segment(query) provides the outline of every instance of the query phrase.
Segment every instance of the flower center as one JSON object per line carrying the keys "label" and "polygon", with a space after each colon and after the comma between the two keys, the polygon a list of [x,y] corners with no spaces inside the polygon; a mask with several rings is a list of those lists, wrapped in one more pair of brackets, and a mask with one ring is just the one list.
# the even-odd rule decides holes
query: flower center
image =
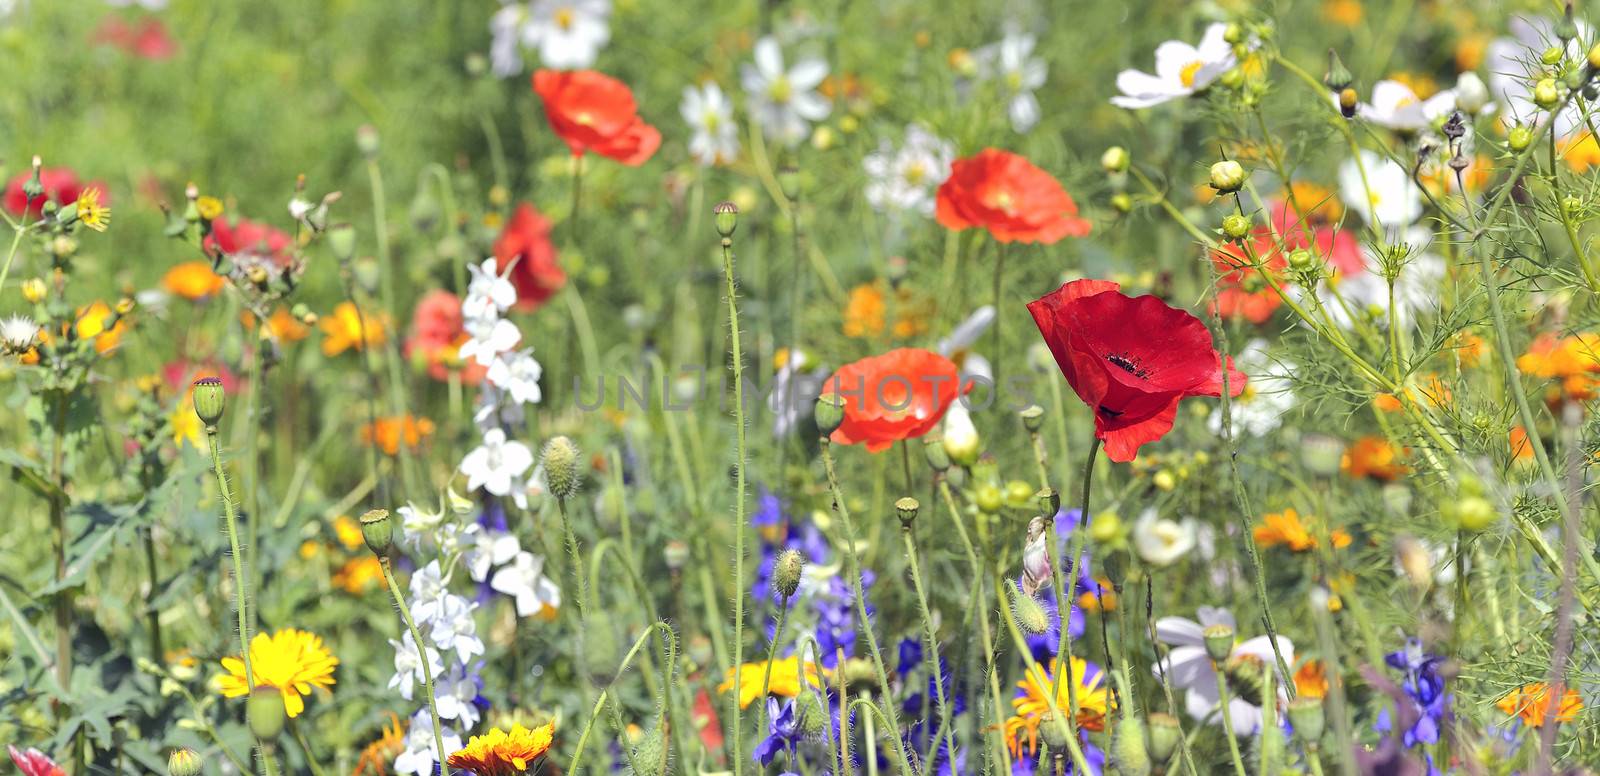
{"label": "flower center", "polygon": [[1022,74],[1020,70],[1014,70],[1006,73],[1006,82],[1011,91],[1020,91],[1022,87]]}
{"label": "flower center", "polygon": [[1011,192],[1006,190],[998,190],[990,194],[986,199],[986,205],[992,209],[1003,211],[1009,214],[1014,203],[1014,198]]}
{"label": "flower center", "polygon": [[1196,75],[1200,69],[1204,66],[1204,62],[1196,60],[1185,65],[1180,71],[1179,78],[1182,85],[1186,88],[1193,88]]}
{"label": "flower center", "polygon": [[588,112],[583,112],[578,114],[574,118],[574,122],[582,126],[591,126],[594,122],[594,118],[592,114]]}
{"label": "flower center", "polygon": [[703,116],[703,124],[707,132],[716,132],[720,125],[720,117],[716,111],[706,110]]}
{"label": "flower center", "polygon": [[926,175],[926,170],[924,166],[921,162],[917,162],[910,165],[905,169],[904,174],[906,182],[915,185],[920,184]]}
{"label": "flower center", "polygon": [[575,20],[575,13],[571,8],[563,7],[556,11],[554,19],[556,25],[563,30],[570,30]]}
{"label": "flower center", "polygon": [[1141,379],[1145,379],[1149,377],[1149,370],[1139,365],[1138,361],[1124,354],[1108,354],[1106,358],[1108,362]]}
{"label": "flower center", "polygon": [[768,97],[776,103],[785,104],[790,101],[792,94],[792,86],[786,76],[780,76],[769,84],[768,89]]}

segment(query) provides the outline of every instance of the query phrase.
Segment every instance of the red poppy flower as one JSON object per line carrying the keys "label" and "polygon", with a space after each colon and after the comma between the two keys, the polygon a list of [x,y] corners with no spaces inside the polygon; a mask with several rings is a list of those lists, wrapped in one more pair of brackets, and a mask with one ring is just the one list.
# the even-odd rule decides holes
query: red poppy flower
{"label": "red poppy flower", "polygon": [[206,251],[219,251],[225,255],[236,257],[242,254],[250,254],[267,259],[281,267],[287,265],[291,259],[288,249],[292,241],[289,235],[275,228],[242,218],[232,224],[224,217],[211,222],[212,233],[203,240]]}
{"label": "red poppy flower", "polygon": [[890,446],[893,442],[922,436],[940,421],[952,402],[972,385],[961,386],[958,368],[952,361],[936,353],[921,349],[903,348],[857,361],[841,368],[824,383],[823,390],[843,398],[844,420],[831,437],[832,442],[843,444],[864,443],[869,451],[878,452]]}
{"label": "red poppy flower", "polygon": [[157,18],[146,19],[136,27],[114,17],[107,17],[97,29],[92,38],[92,42],[117,48],[127,55],[150,60],[165,60],[176,54],[177,47],[164,26]]}
{"label": "red poppy flower", "polygon": [[419,300],[412,320],[411,331],[405,343],[405,352],[408,358],[419,359],[427,368],[430,377],[439,381],[449,380],[452,364],[458,368],[462,383],[475,386],[488,370],[472,358],[461,362],[456,353],[467,337],[459,298],[451,292],[436,288]]}
{"label": "red poppy flower", "polygon": [[[37,218],[41,216],[44,203],[48,200],[60,206],[65,206],[76,201],[87,186],[81,183],[76,174],[68,168],[42,168],[39,174],[44,193],[29,200],[23,188],[33,175],[32,169],[20,173],[9,181],[4,196],[4,208],[14,216],[23,216],[25,209],[28,218]],[[103,184],[89,184],[96,186],[101,192],[101,204],[110,204]]]}
{"label": "red poppy flower", "polygon": [[1339,274],[1346,277],[1364,272],[1364,262],[1357,239],[1312,215],[1303,224],[1287,203],[1279,201],[1272,206],[1272,226],[1257,227],[1250,236],[1253,245],[1248,253],[1238,242],[1225,244],[1211,255],[1213,265],[1219,274],[1217,294],[1212,308],[1225,317],[1242,317],[1256,324],[1265,323],[1282,304],[1282,298],[1251,264],[1250,256],[1261,262],[1267,274],[1282,285],[1286,282],[1287,257],[1278,247],[1278,238],[1291,251],[1309,247],[1326,261]]}
{"label": "red poppy flower", "polygon": [[990,148],[974,156],[953,162],[949,176],[938,189],[936,203],[937,220],[945,227],[957,231],[972,227],[985,228],[997,241],[1051,244],[1067,236],[1081,237],[1090,233],[1090,222],[1079,217],[1076,204],[1052,176],[1018,155]]}
{"label": "red poppy flower", "polygon": [[[1066,379],[1080,397],[1094,411],[1097,437],[1103,441],[1108,458],[1119,463],[1133,460],[1141,445],[1161,439],[1172,427],[1180,400],[1190,396],[1219,396],[1222,388],[1222,361],[1204,324],[1189,312],[1171,307],[1153,296],[1128,297],[1119,292],[1116,282],[1078,279],[1027,305]],[[1236,396],[1245,386],[1246,376],[1230,367],[1228,377],[1230,392]]]}
{"label": "red poppy flower", "polygon": [[542,98],[547,119],[551,127],[568,145],[576,157],[590,151],[636,167],[650,158],[661,144],[660,132],[640,118],[631,89],[620,81],[595,71],[563,71],[539,70],[533,76],[533,90]]}
{"label": "red poppy flower", "polygon": [[493,247],[497,271],[505,274],[510,267],[509,278],[516,290],[518,298],[516,308],[525,312],[535,309],[565,285],[566,277],[558,262],[555,248],[549,237],[552,223],[529,204],[521,203],[516,209]]}
{"label": "red poppy flower", "polygon": [[30,748],[24,751],[20,751],[13,746],[8,745],[8,752],[13,762],[25,776],[65,776],[65,771],[58,766],[46,755],[36,749]]}

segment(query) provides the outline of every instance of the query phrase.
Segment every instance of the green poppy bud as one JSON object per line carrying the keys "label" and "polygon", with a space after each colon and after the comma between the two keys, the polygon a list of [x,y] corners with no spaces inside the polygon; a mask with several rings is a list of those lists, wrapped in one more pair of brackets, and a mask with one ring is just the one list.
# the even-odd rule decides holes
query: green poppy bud
{"label": "green poppy bud", "polygon": [[797,550],[791,548],[783,551],[776,559],[773,569],[773,583],[778,592],[785,598],[793,596],[797,590],[802,577],[806,558]]}
{"label": "green poppy bud", "polygon": [[254,688],[248,697],[246,713],[248,725],[254,737],[260,741],[267,742],[273,741],[280,735],[286,724],[287,718],[286,706],[280,690],[275,687],[263,685]]}
{"label": "green poppy bud", "polygon": [[1233,193],[1239,191],[1244,185],[1246,178],[1245,170],[1236,160],[1225,160],[1214,163],[1210,168],[1210,186],[1220,193]]}
{"label": "green poppy bud", "polygon": [[1173,757],[1183,736],[1179,720],[1169,714],[1157,712],[1150,714],[1148,719],[1149,737],[1149,753],[1155,762],[1164,764]]}
{"label": "green poppy bud", "polygon": [[823,735],[825,726],[829,724],[829,714],[815,693],[808,690],[800,693],[795,699],[795,718],[798,729],[806,736],[814,740]]}
{"label": "green poppy bud", "polygon": [[1321,699],[1301,695],[1289,703],[1287,712],[1296,740],[1305,745],[1315,745],[1321,738],[1325,729],[1325,715]]}
{"label": "green poppy bud", "polygon": [[719,234],[725,239],[731,238],[736,229],[739,210],[735,204],[729,201],[725,201],[715,205],[713,209],[715,226]]}
{"label": "green poppy bud", "polygon": [[170,753],[168,763],[168,776],[199,776],[202,771],[203,762],[200,756],[192,749],[180,747]]}
{"label": "green poppy bud", "polygon": [[204,377],[193,382],[193,403],[196,414],[208,429],[214,429],[223,414],[225,405],[225,393],[221,380],[215,377]]}
{"label": "green poppy bud", "polygon": [[1047,486],[1036,493],[1035,497],[1046,516],[1052,516],[1056,515],[1060,512],[1061,500],[1060,493],[1055,489]]}
{"label": "green poppy bud", "polygon": [[1203,632],[1204,645],[1207,653],[1213,661],[1220,662],[1225,661],[1233,651],[1235,636],[1234,628],[1225,624],[1217,624],[1206,627]]}
{"label": "green poppy bud", "polygon": [[923,447],[926,460],[933,470],[939,472],[947,471],[951,464],[951,460],[944,448],[942,438],[935,438],[924,436],[923,441]]}
{"label": "green poppy bud", "polygon": [[665,776],[669,771],[669,748],[660,724],[655,724],[650,730],[640,734],[632,749],[631,762],[636,776]]}
{"label": "green poppy bud", "polygon": [[558,499],[564,501],[576,494],[581,483],[581,476],[579,468],[580,451],[574,442],[568,437],[563,435],[554,437],[547,442],[542,453],[542,457],[546,481],[550,493]]}
{"label": "green poppy bud", "polygon": [[1232,240],[1238,240],[1247,236],[1251,228],[1251,222],[1248,216],[1235,213],[1224,218],[1222,224],[1222,230],[1225,236]]}
{"label": "green poppy bud", "polygon": [[393,523],[388,511],[383,509],[373,509],[362,515],[360,519],[361,532],[368,548],[376,555],[381,558],[388,554],[392,545]]}
{"label": "green poppy bud", "polygon": [[354,258],[356,250],[356,239],[353,227],[348,222],[332,225],[326,232],[327,244],[337,260],[342,263],[347,263]]}
{"label": "green poppy bud", "polygon": [[1031,635],[1040,635],[1046,632],[1049,626],[1049,616],[1035,597],[1026,594],[1013,582],[1007,589],[1010,594],[1012,614],[1017,626],[1024,632]]}
{"label": "green poppy bud", "polygon": [[1152,762],[1146,744],[1144,726],[1140,718],[1133,714],[1125,713],[1117,725],[1117,734],[1113,743],[1112,759],[1120,776],[1148,776],[1152,770]]}
{"label": "green poppy bud", "polygon": [[779,169],[776,175],[780,190],[784,197],[792,202],[798,199],[800,182],[798,168],[793,165],[786,165]]}

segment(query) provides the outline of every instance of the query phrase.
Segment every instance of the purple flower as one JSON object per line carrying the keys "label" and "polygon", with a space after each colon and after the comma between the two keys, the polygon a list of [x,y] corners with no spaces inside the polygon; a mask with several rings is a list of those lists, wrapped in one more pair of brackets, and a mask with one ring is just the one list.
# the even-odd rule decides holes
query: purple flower
{"label": "purple flower", "polygon": [[768,698],[767,705],[769,735],[754,747],[752,754],[753,759],[763,765],[768,765],[780,752],[788,750],[792,753],[801,735],[793,701],[780,702],[774,698]]}
{"label": "purple flower", "polygon": [[[1417,720],[1403,735],[1404,746],[1411,749],[1421,744],[1436,744],[1440,738],[1440,729],[1445,717],[1449,712],[1450,695],[1445,693],[1445,681],[1437,669],[1444,657],[1424,652],[1420,639],[1410,638],[1404,649],[1387,655],[1385,661],[1390,667],[1405,674],[1399,687],[1417,711]],[[1379,732],[1389,732],[1393,724],[1387,708],[1381,710],[1373,728]]]}

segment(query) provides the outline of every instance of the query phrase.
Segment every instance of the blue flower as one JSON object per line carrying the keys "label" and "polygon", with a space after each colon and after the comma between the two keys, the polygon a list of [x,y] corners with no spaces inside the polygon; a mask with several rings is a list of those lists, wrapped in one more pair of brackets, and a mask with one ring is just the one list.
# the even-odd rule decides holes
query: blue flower
{"label": "blue flower", "polygon": [[[1408,749],[1423,744],[1436,744],[1440,739],[1440,731],[1444,718],[1449,712],[1450,695],[1445,693],[1445,680],[1437,670],[1444,657],[1424,652],[1420,639],[1412,638],[1407,640],[1405,649],[1388,654],[1384,660],[1390,667],[1406,674],[1400,687],[1418,712],[1417,722],[1404,732],[1403,743]],[[1388,708],[1381,709],[1373,728],[1379,732],[1388,732],[1393,725]]]}
{"label": "blue flower", "polygon": [[768,698],[767,702],[768,726],[769,732],[767,737],[757,744],[752,753],[753,759],[763,765],[767,765],[782,751],[793,751],[801,736],[793,700],[780,703],[776,698]]}

